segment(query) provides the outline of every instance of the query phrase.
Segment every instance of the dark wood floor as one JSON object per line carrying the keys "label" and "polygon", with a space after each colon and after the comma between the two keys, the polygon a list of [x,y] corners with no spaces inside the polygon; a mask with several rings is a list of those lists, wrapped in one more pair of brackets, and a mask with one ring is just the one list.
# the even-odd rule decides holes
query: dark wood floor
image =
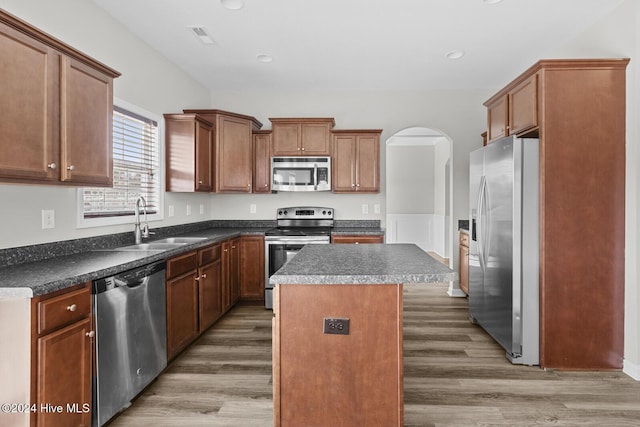
{"label": "dark wood floor", "polygon": [[[640,383],[620,372],[578,372],[544,371],[536,367],[514,366],[507,361],[501,348],[480,328],[469,323],[466,299],[447,297],[445,285],[406,285],[404,292],[404,308],[405,426],[607,426],[640,426]],[[110,427],[137,426],[272,426],[271,331],[272,312],[256,306],[240,306],[235,308],[181,355],[131,406],[114,420]]]}

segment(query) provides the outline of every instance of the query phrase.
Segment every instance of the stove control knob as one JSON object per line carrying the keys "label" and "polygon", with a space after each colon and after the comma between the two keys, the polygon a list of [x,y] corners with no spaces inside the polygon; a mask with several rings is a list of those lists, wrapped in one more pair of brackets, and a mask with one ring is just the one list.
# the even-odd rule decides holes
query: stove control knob
{"label": "stove control knob", "polygon": [[282,215],[282,211],[278,211],[278,215]]}
{"label": "stove control knob", "polygon": [[284,213],[285,217],[288,213],[288,211],[285,210]]}
{"label": "stove control knob", "polygon": [[328,214],[331,215],[331,211],[328,211]]}
{"label": "stove control knob", "polygon": [[324,209],[322,212],[323,215],[326,215],[327,213],[326,209],[325,211]]}

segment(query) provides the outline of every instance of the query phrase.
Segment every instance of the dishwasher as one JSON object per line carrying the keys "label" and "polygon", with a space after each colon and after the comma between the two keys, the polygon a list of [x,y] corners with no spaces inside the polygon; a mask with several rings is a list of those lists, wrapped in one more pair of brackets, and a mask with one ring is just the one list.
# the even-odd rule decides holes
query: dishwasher
{"label": "dishwasher", "polygon": [[166,336],[166,297],[165,278],[166,262],[162,261],[94,281],[92,288],[92,301],[95,318],[95,355],[96,366],[93,379],[93,426],[102,426],[116,414],[130,405],[131,400],[156,378],[167,365]]}

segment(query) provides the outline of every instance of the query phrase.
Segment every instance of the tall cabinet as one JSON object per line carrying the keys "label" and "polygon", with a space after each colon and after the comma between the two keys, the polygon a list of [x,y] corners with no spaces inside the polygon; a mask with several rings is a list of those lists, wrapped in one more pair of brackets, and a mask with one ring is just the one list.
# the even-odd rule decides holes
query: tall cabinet
{"label": "tall cabinet", "polygon": [[540,311],[540,366],[546,368],[575,369],[621,369],[623,361],[625,202],[625,76],[628,59],[601,59],[597,60],[541,60],[484,103],[488,110],[488,141],[504,135],[535,136],[540,139]]}

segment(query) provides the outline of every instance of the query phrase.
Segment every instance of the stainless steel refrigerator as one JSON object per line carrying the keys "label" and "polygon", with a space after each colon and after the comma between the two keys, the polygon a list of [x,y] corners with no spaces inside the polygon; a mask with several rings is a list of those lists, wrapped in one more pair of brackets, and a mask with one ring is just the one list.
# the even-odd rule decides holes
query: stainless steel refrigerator
{"label": "stainless steel refrigerator", "polygon": [[470,195],[469,304],[471,317],[491,335],[506,351],[507,358],[515,364],[539,365],[539,146],[539,140],[531,138],[504,137],[470,154]]}

